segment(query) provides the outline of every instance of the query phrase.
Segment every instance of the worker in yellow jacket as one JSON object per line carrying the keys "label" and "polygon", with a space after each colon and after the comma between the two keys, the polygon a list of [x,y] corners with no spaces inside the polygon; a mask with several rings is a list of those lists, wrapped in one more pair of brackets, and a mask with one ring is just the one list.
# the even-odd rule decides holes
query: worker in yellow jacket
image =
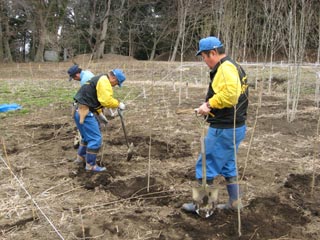
{"label": "worker in yellow jacket", "polygon": [[[220,40],[217,37],[211,36],[200,40],[197,55],[200,55],[210,69],[210,81],[207,94],[204,103],[197,109],[198,113],[206,117],[206,119],[210,126],[205,140],[206,154],[206,176],[207,184],[212,185],[214,180],[218,175],[222,175],[225,179],[227,183],[227,189],[229,196],[229,201],[225,204],[218,205],[218,208],[229,209],[236,209],[241,206],[239,202],[236,162],[235,161],[235,149],[238,150],[239,145],[245,137],[246,129],[246,120],[248,104],[248,91],[247,78],[246,74],[239,64],[233,61],[230,57],[226,55],[224,47]],[[196,178],[201,184],[202,180],[202,157],[200,153],[196,166]],[[193,203],[185,203],[182,208],[186,211],[191,212],[197,212],[197,206]]]}
{"label": "worker in yellow jacket", "polygon": [[125,104],[121,102],[113,97],[113,87],[117,85],[121,87],[126,78],[121,69],[115,69],[106,74],[93,77],[82,86],[77,93],[74,98],[77,108],[74,115],[75,122],[81,134],[82,138],[78,151],[78,158],[82,159],[86,161],[86,165],[85,169],[88,171],[101,172],[106,170],[106,168],[98,166],[96,163],[97,154],[102,144],[102,137],[98,122],[94,115],[97,115],[103,118],[102,109],[104,108],[118,108],[121,110],[125,110]]}

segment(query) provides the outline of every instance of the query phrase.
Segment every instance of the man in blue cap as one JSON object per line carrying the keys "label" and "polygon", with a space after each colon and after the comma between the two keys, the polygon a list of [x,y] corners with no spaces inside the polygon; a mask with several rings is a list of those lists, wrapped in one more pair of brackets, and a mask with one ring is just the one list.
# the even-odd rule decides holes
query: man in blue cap
{"label": "man in blue cap", "polygon": [[[206,154],[206,168],[207,184],[212,186],[215,176],[222,175],[227,183],[227,189],[229,196],[229,201],[225,204],[219,204],[217,207],[221,209],[237,209],[241,207],[239,195],[239,186],[237,180],[237,172],[234,149],[238,150],[239,143],[245,138],[246,128],[245,120],[246,121],[248,102],[248,91],[247,78],[246,74],[239,64],[226,55],[223,45],[217,37],[210,36],[206,38],[201,39],[199,43],[199,50],[196,55],[201,57],[210,69],[210,81],[205,101],[197,110],[198,113],[206,117],[206,121],[210,124],[205,140]],[[201,185],[202,180],[202,158],[200,154],[196,164],[196,178]],[[181,207],[188,212],[196,212],[197,205],[194,203],[186,203]]]}
{"label": "man in blue cap", "polygon": [[90,71],[88,70],[83,70],[76,64],[75,64],[69,68],[67,72],[69,76],[69,81],[71,81],[73,79],[77,81],[81,81],[80,82],[81,87],[83,85],[95,75]]}
{"label": "man in blue cap", "polygon": [[117,85],[121,87],[126,78],[121,69],[115,69],[104,75],[95,76],[85,83],[78,91],[74,98],[77,108],[74,115],[75,122],[81,134],[82,138],[77,154],[79,159],[85,160],[86,164],[85,168],[87,171],[100,172],[105,171],[106,167],[101,167],[96,164],[97,153],[100,149],[102,142],[102,137],[98,122],[95,116],[101,114],[103,108],[118,108],[121,110],[125,110],[125,104],[119,101],[113,97],[113,87]]}
{"label": "man in blue cap", "polygon": [[[80,81],[80,86],[84,85],[85,83],[91,79],[94,75],[91,71],[87,70],[83,70],[76,64],[75,64],[69,68],[67,72],[69,76],[69,81],[71,81],[73,79],[77,81]],[[81,140],[81,135],[79,131],[76,132],[74,139],[74,148],[78,148],[80,144]],[[83,163],[83,161],[77,157],[74,162],[77,163]],[[75,110],[75,108],[73,108],[73,113]],[[71,114],[74,115],[74,113]]]}

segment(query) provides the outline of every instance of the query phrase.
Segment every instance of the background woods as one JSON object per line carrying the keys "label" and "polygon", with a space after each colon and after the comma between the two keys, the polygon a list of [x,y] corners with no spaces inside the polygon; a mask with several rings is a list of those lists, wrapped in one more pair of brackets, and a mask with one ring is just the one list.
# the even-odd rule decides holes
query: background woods
{"label": "background woods", "polygon": [[320,48],[320,3],[316,0],[286,0],[280,1],[270,0],[201,0],[197,1],[183,0],[94,0],[90,1],[82,0],[14,0],[8,1],[0,0],[0,61],[4,62],[19,61],[44,61],[45,50],[59,52],[59,59],[64,60],[78,54],[91,53],[94,59],[102,58],[104,53],[112,53],[130,56],[143,60],[180,60],[179,56],[183,54],[185,60],[193,60],[198,40],[202,37],[213,35],[219,36],[225,44],[226,50],[232,57],[242,61],[284,61],[295,62],[300,61],[319,62]]}

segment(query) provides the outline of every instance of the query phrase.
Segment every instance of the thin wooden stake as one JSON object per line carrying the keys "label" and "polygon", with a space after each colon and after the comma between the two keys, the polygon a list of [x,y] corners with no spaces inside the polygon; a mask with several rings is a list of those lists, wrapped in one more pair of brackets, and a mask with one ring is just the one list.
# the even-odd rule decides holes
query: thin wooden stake
{"label": "thin wooden stake", "polygon": [[[150,190],[150,184],[151,166],[151,154],[152,136],[153,120],[153,116],[154,110],[153,112],[154,105],[152,101],[151,104],[151,111],[150,118],[151,116],[150,123],[150,127],[149,144],[149,152],[148,169],[147,186],[147,192],[151,191]],[[151,94],[151,98],[153,102],[154,96],[154,81],[152,81]]]}
{"label": "thin wooden stake", "polygon": [[8,165],[11,170],[11,164],[8,158],[6,147],[5,142],[3,136],[2,138],[3,151],[4,153],[5,159],[8,164]]}
{"label": "thin wooden stake", "polygon": [[85,232],[85,228],[84,227],[82,214],[80,206],[77,208],[79,208],[79,212],[81,221],[81,227],[82,231],[83,239],[86,239]]}
{"label": "thin wooden stake", "polygon": [[[237,193],[238,197],[238,201],[241,202],[240,195],[240,191],[239,176],[237,160],[237,156],[236,139],[236,114],[237,110],[235,105],[234,108],[234,118],[233,135],[233,141],[234,151],[235,163],[237,176],[236,177],[236,181],[238,185]],[[237,208],[238,222],[238,235],[240,238],[242,234],[241,231],[241,216],[239,204],[238,204]]]}
{"label": "thin wooden stake", "polygon": [[317,125],[316,136],[314,144],[314,149],[312,165],[313,165],[313,171],[311,185],[311,196],[314,196],[315,178],[316,170],[316,168],[315,164],[318,152],[318,147],[317,147],[320,141],[320,131],[319,133],[320,125],[320,113],[319,115],[318,121]]}
{"label": "thin wooden stake", "polygon": [[186,99],[190,98],[189,97],[188,90],[188,82],[186,82]]}
{"label": "thin wooden stake", "polygon": [[241,180],[242,181],[245,175],[246,170],[249,159],[249,155],[251,148],[253,140],[254,134],[256,128],[258,117],[259,110],[259,106],[258,104],[256,111],[255,121],[253,127],[252,133],[250,139],[248,148],[246,158],[244,167],[242,175]]}

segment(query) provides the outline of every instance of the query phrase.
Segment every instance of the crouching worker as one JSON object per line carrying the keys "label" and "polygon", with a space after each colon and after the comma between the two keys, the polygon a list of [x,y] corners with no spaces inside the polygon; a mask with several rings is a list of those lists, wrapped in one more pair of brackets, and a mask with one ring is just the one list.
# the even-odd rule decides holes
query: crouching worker
{"label": "crouching worker", "polygon": [[[206,175],[208,184],[212,184],[215,177],[222,175],[226,180],[229,197],[229,201],[225,204],[221,204],[216,207],[222,209],[237,209],[241,207],[239,195],[239,186],[237,182],[237,173],[235,157],[235,149],[238,150],[239,145],[245,137],[246,129],[246,121],[248,102],[248,93],[247,76],[241,67],[229,57],[226,54],[223,45],[217,37],[209,37],[200,40],[197,55],[200,55],[210,69],[210,82],[205,101],[198,109],[198,113],[206,117],[207,121],[210,125],[205,141],[206,151]],[[202,157],[200,155],[196,164],[196,179],[201,182],[202,178]],[[185,211],[192,212],[196,212],[196,204],[192,203],[185,203],[182,207]]]}
{"label": "crouching worker", "polygon": [[80,85],[82,86],[83,85],[95,75],[90,71],[88,70],[83,70],[76,64],[75,64],[69,68],[67,72],[69,76],[69,81],[73,80],[80,81]]}
{"label": "crouching worker", "polygon": [[[82,86],[89,80],[93,77],[94,77],[94,75],[91,71],[87,70],[83,70],[76,64],[75,64],[69,68],[67,72],[69,76],[69,81],[73,80],[72,79],[80,82],[80,86]],[[75,134],[73,146],[76,150],[79,146],[81,141],[81,135],[78,129]],[[76,163],[81,163],[84,162],[80,159],[77,158],[73,161]],[[74,105],[72,108],[72,116],[74,115],[75,107]]]}
{"label": "crouching worker", "polygon": [[124,103],[120,102],[113,97],[113,87],[117,85],[121,87],[126,78],[123,72],[119,69],[114,69],[107,74],[93,77],[82,86],[77,93],[74,98],[77,108],[74,114],[74,120],[81,134],[82,138],[78,151],[78,158],[86,162],[85,168],[87,171],[100,172],[105,171],[106,167],[101,167],[96,164],[97,155],[102,143],[102,135],[100,130],[98,121],[95,115],[102,116],[102,111],[103,107],[110,108],[118,108],[122,110],[126,109]]}

